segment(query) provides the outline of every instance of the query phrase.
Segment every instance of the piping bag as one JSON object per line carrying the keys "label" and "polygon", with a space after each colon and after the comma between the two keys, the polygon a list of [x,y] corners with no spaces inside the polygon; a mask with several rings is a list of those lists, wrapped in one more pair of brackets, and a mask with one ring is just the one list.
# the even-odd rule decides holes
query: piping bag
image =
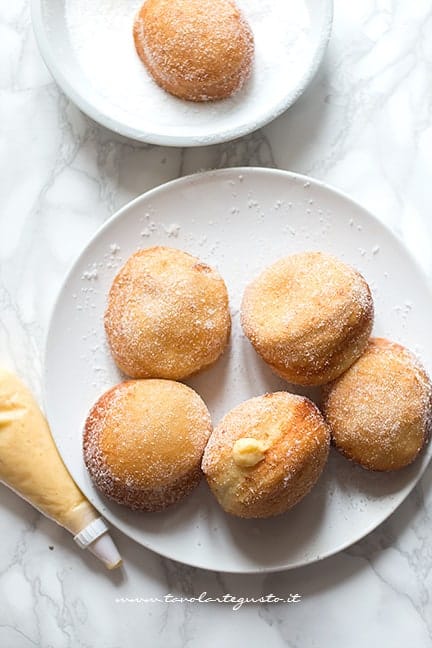
{"label": "piping bag", "polygon": [[122,560],[103,519],[83,495],[68,472],[58,452],[46,420],[29,390],[14,374],[0,368],[0,481],[10,488],[46,516],[54,521],[74,535],[74,539],[81,548],[87,549],[103,562],[109,570],[121,565]]}

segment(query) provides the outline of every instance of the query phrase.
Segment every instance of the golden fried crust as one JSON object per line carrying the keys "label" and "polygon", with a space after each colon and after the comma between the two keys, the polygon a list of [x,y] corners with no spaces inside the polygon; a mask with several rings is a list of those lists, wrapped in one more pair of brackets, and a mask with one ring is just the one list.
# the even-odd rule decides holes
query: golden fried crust
{"label": "golden fried crust", "polygon": [[[202,464],[209,486],[224,510],[234,515],[245,518],[265,518],[283,513],[300,501],[310,490],[319,478],[328,457],[330,438],[329,430],[317,407],[306,398],[285,392],[277,392],[250,399],[231,410],[222,420],[212,434],[205,450]],[[263,460],[251,467],[243,468],[238,466],[233,457],[233,447],[239,438],[251,438],[265,442],[268,446]]]}
{"label": "golden fried crust", "polygon": [[320,252],[307,252],[289,256],[278,261],[263,271],[245,290],[242,305],[241,320],[244,332],[256,350],[275,373],[291,383],[303,385],[322,385],[338,377],[359,357],[366,347],[373,326],[373,301],[368,284],[357,271],[334,257]]}
{"label": "golden fried crust", "polygon": [[109,345],[116,364],[127,375],[134,378],[161,378],[177,380],[185,378],[213,364],[223,352],[229,339],[231,324],[226,286],[218,272],[187,253],[167,247],[152,247],[138,252],[131,256],[115,278],[110,290],[104,322]]}
{"label": "golden fried crust", "polygon": [[323,411],[331,430],[333,442],[344,455],[368,469],[378,471],[393,471],[410,464],[417,456],[429,438],[432,424],[431,382],[420,363],[408,350],[400,345],[381,338],[370,339],[365,354],[338,379],[325,388]]}
{"label": "golden fried crust", "polygon": [[249,26],[234,2],[230,0],[146,0],[136,17],[133,32],[136,50],[141,59],[158,85],[170,93],[183,99],[200,102],[225,98],[238,91],[250,74],[253,60],[254,45],[253,36]]}
{"label": "golden fried crust", "polygon": [[95,486],[107,497],[132,509],[151,511],[161,510],[183,498],[197,485],[201,477],[200,465],[203,452],[211,431],[210,415],[202,399],[190,388],[183,384],[171,381],[149,379],[122,382],[103,394],[91,410],[85,424],[83,439],[84,461]]}

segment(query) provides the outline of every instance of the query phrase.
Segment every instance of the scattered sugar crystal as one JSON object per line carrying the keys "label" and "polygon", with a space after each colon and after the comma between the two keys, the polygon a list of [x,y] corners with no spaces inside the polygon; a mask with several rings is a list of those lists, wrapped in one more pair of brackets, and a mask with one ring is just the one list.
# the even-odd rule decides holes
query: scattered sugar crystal
{"label": "scattered sugar crystal", "polygon": [[97,265],[95,262],[90,269],[85,271],[82,275],[82,279],[89,280],[89,281],[94,280],[98,278],[98,274]]}
{"label": "scattered sugar crystal", "polygon": [[173,223],[167,226],[163,226],[165,231],[169,237],[173,237],[177,238],[179,234],[180,229],[180,225],[176,224],[177,223]]}

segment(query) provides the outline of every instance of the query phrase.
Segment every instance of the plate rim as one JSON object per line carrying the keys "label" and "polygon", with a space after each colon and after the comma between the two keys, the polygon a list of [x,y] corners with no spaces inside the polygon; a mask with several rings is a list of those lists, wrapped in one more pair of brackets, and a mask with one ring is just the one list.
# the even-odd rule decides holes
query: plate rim
{"label": "plate rim", "polygon": [[[43,346],[42,399],[46,416],[50,425],[47,392],[47,362],[49,341],[54,319],[65,288],[81,259],[96,239],[117,220],[121,219],[125,212],[153,196],[177,185],[187,185],[193,180],[200,182],[200,178],[223,176],[230,178],[234,175],[256,174],[289,178],[294,181],[311,184],[332,193],[365,212],[372,221],[387,232],[405,251],[416,271],[421,276],[432,301],[432,281],[426,273],[402,238],[391,228],[361,204],[342,191],[323,181],[309,176],[286,170],[264,167],[230,167],[225,169],[208,170],[186,175],[158,185],[129,201],[108,218],[93,234],[72,262],[65,274],[51,309]],[[387,520],[409,496],[422,478],[432,459],[432,453],[415,476],[407,491],[402,497],[393,502],[383,517],[367,526],[363,533],[352,541],[344,542],[321,554],[312,556],[295,565],[263,566],[222,569],[209,567],[198,560],[193,563],[146,545],[135,531],[126,531],[109,518],[106,519],[112,526],[147,550],[170,560],[196,568],[224,573],[241,574],[259,574],[280,572],[303,567],[319,562],[337,554],[363,539]],[[57,444],[55,435],[51,433],[60,456],[68,471],[67,465]],[[92,505],[103,517],[107,516],[91,501]]]}
{"label": "plate rim", "polygon": [[256,131],[263,127],[278,117],[297,101],[314,77],[324,57],[332,30],[334,10],[334,0],[322,0],[323,26],[320,33],[316,49],[310,64],[292,91],[288,94],[270,111],[264,114],[258,121],[248,122],[236,128],[230,128],[220,132],[216,135],[185,136],[181,135],[166,135],[156,134],[131,127],[113,118],[94,107],[69,79],[62,69],[62,65],[52,53],[44,19],[42,7],[44,0],[31,0],[31,18],[33,30],[39,51],[51,75],[60,88],[73,103],[85,114],[99,124],[117,134],[139,142],[172,147],[197,147],[228,142]]}

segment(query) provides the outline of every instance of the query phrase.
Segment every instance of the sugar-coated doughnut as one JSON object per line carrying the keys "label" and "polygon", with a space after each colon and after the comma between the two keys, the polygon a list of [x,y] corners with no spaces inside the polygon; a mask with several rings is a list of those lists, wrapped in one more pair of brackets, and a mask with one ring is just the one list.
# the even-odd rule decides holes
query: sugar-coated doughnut
{"label": "sugar-coated doughnut", "polygon": [[244,331],[256,350],[269,365],[275,373],[291,383],[303,385],[318,385],[326,383],[341,375],[361,354],[366,347],[373,323],[373,300],[367,283],[360,273],[333,256],[319,252],[304,252],[281,259],[264,270],[245,290],[242,305],[241,320]]}
{"label": "sugar-coated doughnut", "polygon": [[166,380],[149,379],[122,382],[106,392],[91,409],[85,424],[83,440],[84,461],[94,484],[103,495],[132,509],[147,511],[159,511],[180,500],[196,487],[202,475],[200,465],[203,452],[211,431],[210,415],[205,404],[195,391],[184,384]]}
{"label": "sugar-coated doughnut", "polygon": [[338,379],[326,387],[323,402],[323,411],[330,428],[334,444],[344,455],[368,469],[378,471],[390,471],[400,469],[412,462],[424,446],[430,435],[432,420],[431,382],[422,366],[412,353],[399,344],[380,338],[375,338],[370,341],[364,354]]}
{"label": "sugar-coated doughnut", "polygon": [[183,99],[200,102],[225,98],[239,90],[250,74],[253,60],[254,42],[250,27],[233,0],[146,0],[136,16],[133,32],[137,53],[158,85],[168,92]]}
{"label": "sugar-coated doughnut", "polygon": [[224,350],[229,338],[231,324],[226,287],[218,272],[191,255],[179,250],[166,247],[154,247],[141,250],[131,256],[116,276],[110,290],[105,317],[105,328],[109,345],[115,361],[120,369],[127,375],[134,378],[161,378],[177,380],[182,379],[203,369],[215,362]]}
{"label": "sugar-coated doughnut", "polygon": [[328,427],[317,407],[306,398],[286,392],[276,392],[253,398],[239,405],[226,414],[213,432],[204,452],[202,467],[211,490],[225,511],[241,518],[265,518],[283,513],[300,501],[316,483],[327,460],[330,438]]}

